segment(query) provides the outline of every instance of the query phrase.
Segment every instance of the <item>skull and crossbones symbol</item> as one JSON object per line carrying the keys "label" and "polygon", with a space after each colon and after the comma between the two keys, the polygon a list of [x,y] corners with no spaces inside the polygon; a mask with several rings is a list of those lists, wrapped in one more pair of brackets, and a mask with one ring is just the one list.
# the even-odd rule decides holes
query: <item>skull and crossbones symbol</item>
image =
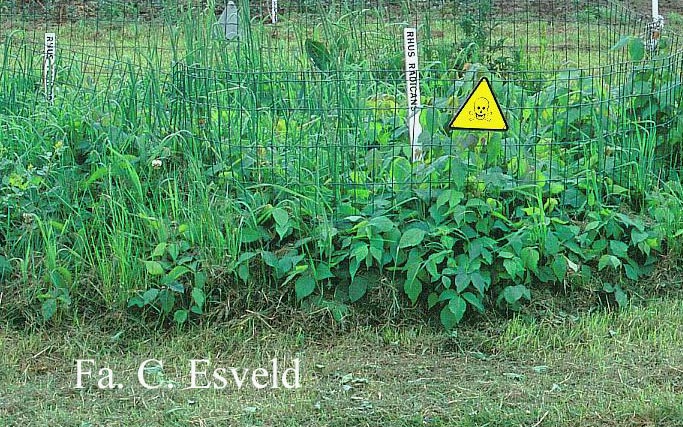
{"label": "skull and crossbones symbol", "polygon": [[490,109],[490,105],[488,99],[481,97],[474,101],[475,102],[473,110],[469,112],[470,116],[470,121],[478,120],[483,121],[481,120],[491,121],[493,112]]}

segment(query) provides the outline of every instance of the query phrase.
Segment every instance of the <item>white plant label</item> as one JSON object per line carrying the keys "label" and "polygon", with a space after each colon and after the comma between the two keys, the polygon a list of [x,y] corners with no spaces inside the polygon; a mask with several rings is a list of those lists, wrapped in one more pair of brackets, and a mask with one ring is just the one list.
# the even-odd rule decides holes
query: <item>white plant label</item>
{"label": "white plant label", "polygon": [[412,150],[412,161],[421,161],[423,157],[421,144],[418,142],[422,129],[419,118],[421,106],[417,40],[417,28],[404,28],[404,35],[405,59],[406,76],[408,111],[407,119],[410,139]]}
{"label": "white plant label", "polygon": [[54,89],[56,74],[55,62],[56,52],[56,33],[45,33],[44,57],[43,80],[44,88],[47,101],[51,104],[54,102]]}
{"label": "white plant label", "polygon": [[271,0],[271,20],[274,25],[277,21],[278,1],[279,0]]}
{"label": "white plant label", "polygon": [[647,27],[649,33],[649,40],[646,40],[646,46],[648,50],[653,51],[657,48],[664,26],[664,17],[659,14],[659,0],[652,0],[652,21]]}

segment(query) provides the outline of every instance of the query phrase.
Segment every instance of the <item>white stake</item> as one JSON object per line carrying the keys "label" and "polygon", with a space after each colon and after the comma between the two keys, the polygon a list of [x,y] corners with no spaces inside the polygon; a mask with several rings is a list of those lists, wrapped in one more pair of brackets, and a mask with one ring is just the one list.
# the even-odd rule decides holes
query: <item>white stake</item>
{"label": "white stake", "polygon": [[655,51],[657,47],[660,37],[664,27],[664,17],[659,14],[659,4],[658,0],[652,0],[652,23],[647,26],[650,32],[650,37],[649,41],[646,41],[646,47],[651,51]]}
{"label": "white stake", "polygon": [[279,0],[271,0],[271,20],[274,25],[277,21],[278,1]]}
{"label": "white stake", "polygon": [[404,28],[405,63],[407,91],[408,111],[407,119],[412,152],[412,159],[414,162],[422,160],[423,156],[421,144],[418,142],[422,129],[419,119],[421,106],[417,40],[417,28]]}
{"label": "white stake", "polygon": [[54,101],[54,90],[56,74],[55,62],[56,54],[56,33],[45,33],[43,80],[45,95],[49,104],[52,105]]}

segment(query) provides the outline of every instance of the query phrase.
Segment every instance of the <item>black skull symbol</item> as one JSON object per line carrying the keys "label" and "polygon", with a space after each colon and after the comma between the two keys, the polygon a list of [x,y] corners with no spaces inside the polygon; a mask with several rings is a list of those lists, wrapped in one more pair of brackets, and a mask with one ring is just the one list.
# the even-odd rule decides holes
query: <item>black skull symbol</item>
{"label": "black skull symbol", "polygon": [[489,113],[489,101],[485,98],[482,97],[475,100],[474,113],[477,120],[484,120],[488,117]]}

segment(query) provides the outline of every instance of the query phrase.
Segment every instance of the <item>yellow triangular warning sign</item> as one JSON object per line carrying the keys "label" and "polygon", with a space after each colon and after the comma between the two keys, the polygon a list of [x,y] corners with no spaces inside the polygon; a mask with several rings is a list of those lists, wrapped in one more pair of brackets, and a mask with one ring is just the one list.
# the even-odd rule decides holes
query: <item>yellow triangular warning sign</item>
{"label": "yellow triangular warning sign", "polygon": [[464,103],[451,121],[449,127],[453,129],[477,130],[500,131],[508,131],[508,125],[500,106],[492,90],[488,79],[484,76],[480,81]]}

